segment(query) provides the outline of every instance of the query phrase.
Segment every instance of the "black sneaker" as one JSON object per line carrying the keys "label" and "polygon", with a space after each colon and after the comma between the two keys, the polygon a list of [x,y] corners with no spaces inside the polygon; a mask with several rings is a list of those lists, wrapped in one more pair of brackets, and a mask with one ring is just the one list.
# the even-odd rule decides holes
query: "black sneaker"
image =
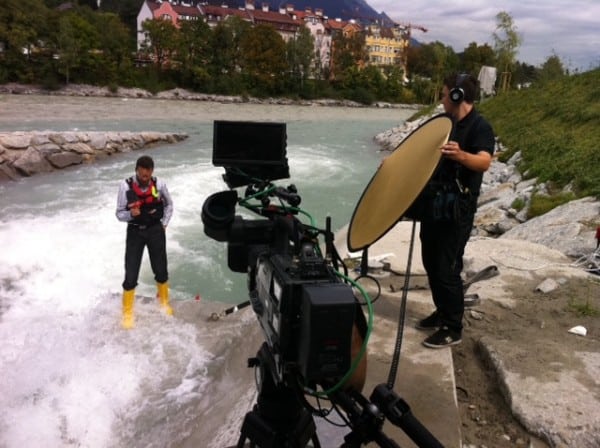
{"label": "black sneaker", "polygon": [[441,348],[459,344],[462,341],[460,333],[450,330],[448,327],[444,326],[423,341],[423,345],[430,348]]}
{"label": "black sneaker", "polygon": [[420,330],[427,330],[438,329],[442,324],[441,320],[437,311],[435,311],[429,316],[421,320],[416,324],[416,328]]}

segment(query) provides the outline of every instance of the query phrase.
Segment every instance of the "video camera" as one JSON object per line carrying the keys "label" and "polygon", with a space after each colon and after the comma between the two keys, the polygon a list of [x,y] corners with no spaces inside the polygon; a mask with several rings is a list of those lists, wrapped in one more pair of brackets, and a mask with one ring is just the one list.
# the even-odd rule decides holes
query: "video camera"
{"label": "video camera", "polygon": [[[413,417],[407,404],[386,385],[377,385],[369,401],[361,394],[366,368],[366,346],[372,324],[372,306],[362,288],[369,310],[368,324],[346,276],[338,272],[338,264],[341,260],[334,247],[330,218],[325,229],[302,223],[297,217],[301,200],[295,186],[277,187],[271,181],[290,177],[286,154],[286,124],[280,123],[214,121],[213,165],[225,167],[224,180],[231,189],[210,195],[204,202],[201,215],[206,235],[217,241],[227,242],[228,266],[234,272],[247,273],[249,300],[263,330],[265,341],[248,366],[260,368],[258,398],[253,410],[245,415],[237,448],[244,448],[247,437],[258,448],[305,447],[311,439],[315,447],[320,446],[313,414],[326,418],[330,410],[320,409],[320,398],[329,399],[336,410],[343,409],[346,416],[342,418],[352,430],[345,438],[345,447],[359,447],[372,440],[382,447],[398,448],[397,444],[382,432],[385,418],[405,431],[420,447],[442,448],[438,441]],[[246,219],[236,213],[237,204],[263,217],[259,219]],[[305,394],[317,397],[318,409],[306,400]],[[234,188],[246,186],[244,197],[240,198]],[[321,251],[319,241],[321,235],[324,239],[325,255]],[[317,385],[324,390],[318,394]]]}
{"label": "video camera", "polygon": [[[294,185],[276,188],[270,181],[289,177],[286,153],[286,125],[282,123],[270,123],[214,121],[213,164],[225,167],[226,172],[223,178],[230,188],[246,185],[245,197],[239,198],[235,190],[219,192],[207,198],[201,211],[205,234],[214,240],[228,243],[228,266],[233,272],[248,273],[248,287],[251,304],[263,330],[268,347],[267,360],[276,383],[294,381],[300,376],[303,383],[340,379],[350,368],[352,331],[357,305],[351,287],[340,280],[331,264],[320,252],[318,237],[323,234],[330,254],[333,240],[330,228],[323,230],[302,223],[297,217],[301,200]],[[234,214],[238,204],[266,218],[251,220]]]}

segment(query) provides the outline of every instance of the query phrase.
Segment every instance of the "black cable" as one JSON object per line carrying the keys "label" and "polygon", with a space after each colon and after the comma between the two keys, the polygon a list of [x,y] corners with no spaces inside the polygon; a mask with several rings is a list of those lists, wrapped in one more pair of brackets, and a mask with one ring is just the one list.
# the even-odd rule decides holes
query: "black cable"
{"label": "black cable", "polygon": [[394,386],[399,364],[403,335],[404,324],[405,320],[407,297],[409,286],[411,268],[416,227],[416,221],[413,220],[406,270],[403,288],[397,329],[397,333],[395,347],[387,383],[387,387],[391,390],[395,387]]}

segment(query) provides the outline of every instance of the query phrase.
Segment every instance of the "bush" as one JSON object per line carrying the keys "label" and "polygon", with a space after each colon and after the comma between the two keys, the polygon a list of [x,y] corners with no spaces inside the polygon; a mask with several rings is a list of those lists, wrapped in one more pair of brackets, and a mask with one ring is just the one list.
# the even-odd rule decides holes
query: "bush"
{"label": "bush", "polygon": [[348,92],[346,98],[353,101],[366,105],[371,105],[375,100],[375,96],[371,92],[366,89],[362,87],[358,87]]}
{"label": "bush", "polygon": [[573,200],[576,199],[575,194],[569,192],[567,193],[563,192],[555,195],[535,194],[531,196],[531,203],[526,217],[529,219],[540,216],[557,207]]}
{"label": "bush", "polygon": [[522,210],[525,206],[526,204],[525,200],[521,198],[517,198],[512,202],[511,207],[517,211],[518,211]]}

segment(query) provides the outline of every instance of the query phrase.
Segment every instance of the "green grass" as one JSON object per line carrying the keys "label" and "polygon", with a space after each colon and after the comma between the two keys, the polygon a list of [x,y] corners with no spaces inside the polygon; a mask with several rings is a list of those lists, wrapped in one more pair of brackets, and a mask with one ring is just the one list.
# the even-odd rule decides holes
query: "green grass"
{"label": "green grass", "polygon": [[582,317],[591,317],[600,316],[600,310],[597,308],[587,300],[583,302],[580,302],[575,299],[571,299],[569,302],[568,307],[570,311],[574,312],[577,316]]}
{"label": "green grass", "polygon": [[540,216],[553,209],[577,198],[573,192],[557,192],[557,193],[548,195],[546,194],[534,194],[532,195],[529,209],[527,213],[527,218],[530,219],[537,216]]}
{"label": "green grass", "polygon": [[569,76],[544,84],[535,85],[527,89],[508,92],[487,100],[478,106],[483,115],[490,121],[496,134],[507,149],[500,157],[505,161],[517,151],[521,151],[523,159],[518,169],[528,178],[537,178],[539,182],[547,182],[558,192],[569,183],[573,188],[573,197],[559,193],[553,200],[537,198],[544,203],[539,209],[547,209],[555,201],[555,206],[577,197],[592,196],[600,198],[600,68],[583,73]]}
{"label": "green grass", "polygon": [[512,202],[511,207],[517,211],[518,211],[522,210],[525,206],[526,204],[525,200],[521,198],[517,198]]}

